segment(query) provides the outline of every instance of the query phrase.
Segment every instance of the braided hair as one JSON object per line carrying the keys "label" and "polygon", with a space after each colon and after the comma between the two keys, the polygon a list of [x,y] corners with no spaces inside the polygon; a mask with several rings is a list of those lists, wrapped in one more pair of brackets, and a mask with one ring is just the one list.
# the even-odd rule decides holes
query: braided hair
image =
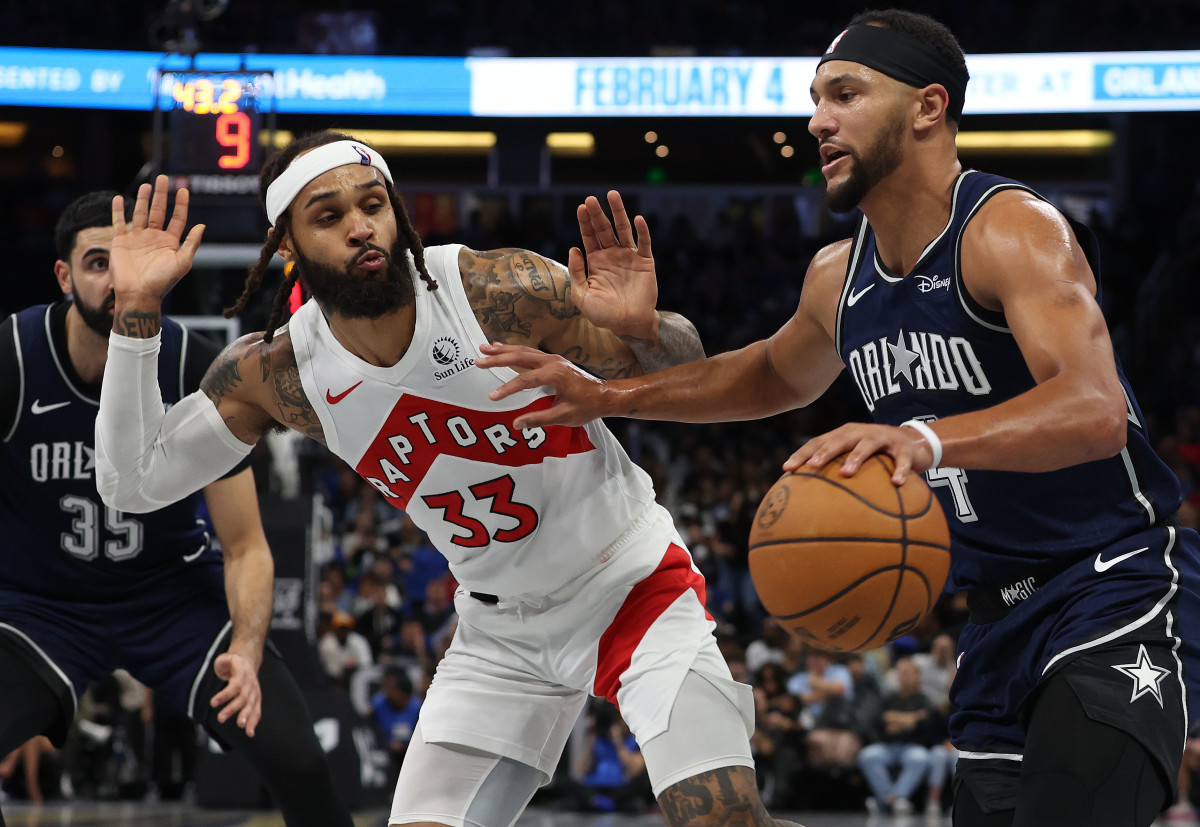
{"label": "braided hair", "polygon": [[[259,200],[265,206],[267,189],[290,165],[303,152],[327,144],[345,140],[358,141],[352,136],[329,130],[306,135],[294,140],[265,164],[259,176]],[[242,294],[232,307],[225,309],[224,316],[229,319],[243,310],[251,297],[260,287],[269,264],[290,227],[291,216],[289,208],[282,213],[270,231],[257,260],[249,269]],[[412,225],[408,214],[393,185],[385,180],[388,197],[397,221],[398,230],[405,239],[420,277],[429,290],[436,290],[438,286],[426,269],[422,241]],[[283,309],[299,275],[299,268],[292,266],[288,271],[274,299],[271,313],[266,325],[264,341],[269,343],[282,320]]]}

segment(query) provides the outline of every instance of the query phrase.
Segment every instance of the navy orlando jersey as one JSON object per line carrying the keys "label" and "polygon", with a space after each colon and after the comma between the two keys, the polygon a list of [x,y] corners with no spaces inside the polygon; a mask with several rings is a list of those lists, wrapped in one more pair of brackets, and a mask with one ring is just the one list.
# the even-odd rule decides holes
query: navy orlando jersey
{"label": "navy orlando jersey", "polygon": [[[66,351],[66,302],[24,310],[0,325],[0,358],[5,376],[17,378],[4,389],[16,388],[16,400],[7,400],[0,418],[0,531],[4,541],[0,559],[0,594],[31,595],[86,604],[105,604],[126,600],[133,592],[153,590],[157,582],[184,569],[209,569],[209,576],[220,582],[221,555],[210,547],[203,522],[197,519],[198,494],[150,514],[128,514],[106,507],[96,492],[93,449],[99,387],[86,385],[73,370]],[[185,387],[185,362],[207,366],[216,351],[173,321],[163,319],[159,382],[164,404],[171,405],[195,387]],[[189,359],[189,346],[197,352]]]}
{"label": "navy orlando jersey", "polygon": [[[1009,179],[970,170],[962,172],[954,186],[951,215],[942,233],[929,244],[909,274],[890,273],[877,255],[874,233],[864,217],[857,226],[837,313],[835,345],[876,422],[897,425],[912,418],[930,420],[997,405],[1036,385],[1002,314],[984,309],[967,294],[960,271],[962,235],[970,219],[996,193],[1011,189],[1032,190]],[[954,542],[949,588],[956,591],[1011,583],[1038,566],[1068,565],[1169,518],[1181,504],[1179,480],[1153,451],[1144,432],[1144,420],[1118,361],[1117,368],[1128,406],[1128,445],[1117,456],[1042,474],[942,467],[925,473],[947,516]],[[1090,231],[1072,222],[1099,283],[1099,268]]]}

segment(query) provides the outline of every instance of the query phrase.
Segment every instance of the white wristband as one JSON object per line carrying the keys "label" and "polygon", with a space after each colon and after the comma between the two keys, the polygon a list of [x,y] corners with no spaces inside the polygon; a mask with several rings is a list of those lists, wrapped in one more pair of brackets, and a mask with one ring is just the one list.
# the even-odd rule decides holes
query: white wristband
{"label": "white wristband", "polygon": [[933,429],[923,421],[913,419],[901,423],[900,427],[908,427],[917,431],[929,445],[932,453],[932,461],[928,470],[937,469],[941,463],[943,451],[941,440]]}

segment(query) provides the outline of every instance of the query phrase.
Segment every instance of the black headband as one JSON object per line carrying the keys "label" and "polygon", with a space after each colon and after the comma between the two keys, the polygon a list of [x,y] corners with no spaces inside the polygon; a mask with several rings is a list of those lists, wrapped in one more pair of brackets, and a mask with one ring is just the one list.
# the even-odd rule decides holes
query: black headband
{"label": "black headband", "polygon": [[835,39],[817,65],[833,60],[843,60],[863,64],[905,84],[920,88],[936,83],[945,87],[949,95],[948,116],[957,122],[961,118],[969,76],[964,67],[957,65],[947,56],[910,36],[891,28],[866,24],[858,24],[848,28]]}

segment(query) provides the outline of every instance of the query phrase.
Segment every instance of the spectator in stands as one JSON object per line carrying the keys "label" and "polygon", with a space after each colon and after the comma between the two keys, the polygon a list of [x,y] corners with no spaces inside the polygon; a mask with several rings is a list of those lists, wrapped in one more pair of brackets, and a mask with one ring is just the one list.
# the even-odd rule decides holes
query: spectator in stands
{"label": "spectator in stands", "polygon": [[845,665],[833,662],[830,653],[810,648],[805,655],[806,670],[797,673],[788,680],[787,690],[803,702],[802,722],[808,730],[807,740],[808,760],[814,767],[840,769],[852,767],[861,744],[853,714],[853,678]]}
{"label": "spectator in stands", "polygon": [[[912,796],[928,775],[930,763],[929,748],[933,736],[931,731],[940,718],[931,703],[921,690],[921,672],[910,657],[898,659],[894,668],[898,689],[884,697],[878,724],[881,734],[879,740],[864,747],[858,755],[858,763],[871,790],[871,797],[866,800],[869,812],[891,812],[899,815],[912,812]],[[899,768],[898,776],[893,778],[889,772]]]}
{"label": "spectator in stands", "polygon": [[[403,617],[398,607],[399,595],[393,595],[397,605],[393,606],[389,597],[389,588],[393,584],[374,567],[361,576],[359,586],[359,604],[361,608],[355,619],[354,630],[368,642],[374,661],[383,662],[390,660],[393,650],[398,647]],[[379,562],[388,563],[385,557]]]}
{"label": "spectator in stands", "polygon": [[344,690],[348,690],[349,681],[354,671],[361,667],[373,665],[373,658],[370,645],[364,637],[354,630],[356,620],[349,614],[342,611],[335,611],[328,621],[328,630],[318,639],[318,652],[323,668],[335,685]]}
{"label": "spectator in stands", "polygon": [[384,673],[380,688],[371,698],[372,714],[383,740],[387,745],[389,757],[389,786],[394,786],[418,718],[422,698],[415,694],[412,681],[405,669],[393,666],[387,668]]}
{"label": "spectator in stands", "polygon": [[947,714],[949,710],[949,688],[956,672],[956,649],[954,640],[950,635],[943,633],[934,637],[929,652],[918,652],[911,657],[921,674],[921,689],[935,707],[943,714]]}
{"label": "spectator in stands", "polygon": [[762,796],[766,806],[785,807],[790,806],[789,798],[796,775],[804,761],[806,749],[805,731],[799,720],[803,702],[787,690],[787,672],[779,663],[768,661],[755,674],[754,689],[756,730],[751,742],[756,750],[756,761],[763,786]]}
{"label": "spectator in stands", "polygon": [[571,774],[577,781],[567,799],[573,801],[576,808],[596,812],[639,812],[653,804],[654,798],[643,758],[638,746],[629,729],[611,704],[592,699],[585,748]]}

